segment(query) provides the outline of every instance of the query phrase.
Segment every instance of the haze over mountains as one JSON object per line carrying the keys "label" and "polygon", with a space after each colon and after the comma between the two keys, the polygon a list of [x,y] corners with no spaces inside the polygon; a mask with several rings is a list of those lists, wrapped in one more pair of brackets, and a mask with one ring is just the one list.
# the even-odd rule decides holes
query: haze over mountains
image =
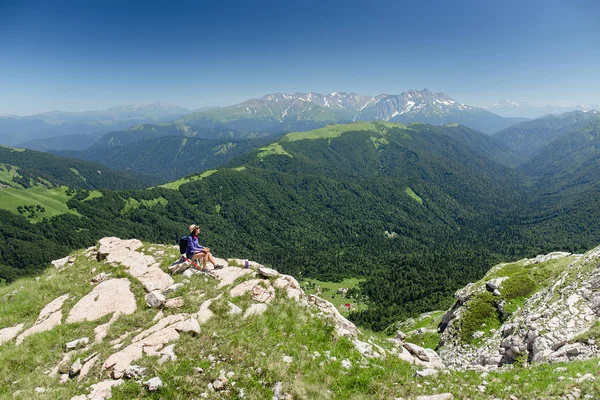
{"label": "haze over mountains", "polygon": [[481,107],[500,116],[507,117],[537,118],[551,114],[560,114],[573,111],[583,111],[600,110],[600,105],[588,104],[582,104],[571,106],[560,106],[554,105],[536,106],[526,102],[516,101],[501,100],[490,105]]}

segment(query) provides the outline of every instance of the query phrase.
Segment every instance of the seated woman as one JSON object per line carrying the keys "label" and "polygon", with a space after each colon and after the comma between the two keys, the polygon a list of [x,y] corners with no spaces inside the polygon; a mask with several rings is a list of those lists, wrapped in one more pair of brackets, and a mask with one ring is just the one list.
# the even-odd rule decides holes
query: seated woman
{"label": "seated woman", "polygon": [[190,236],[188,238],[188,244],[187,248],[186,253],[187,258],[193,261],[198,260],[202,260],[203,266],[202,271],[207,271],[207,261],[209,261],[214,265],[214,269],[220,269],[224,267],[223,265],[217,264],[208,247],[201,246],[198,241],[198,237],[200,229],[198,225],[192,224],[189,228],[190,232]]}

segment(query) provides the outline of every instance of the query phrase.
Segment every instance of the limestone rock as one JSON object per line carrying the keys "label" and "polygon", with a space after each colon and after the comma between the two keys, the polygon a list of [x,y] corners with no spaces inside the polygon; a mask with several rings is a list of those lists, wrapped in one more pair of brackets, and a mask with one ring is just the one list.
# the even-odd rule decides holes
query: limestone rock
{"label": "limestone rock", "polygon": [[111,396],[112,387],[121,385],[124,382],[121,380],[106,380],[108,381],[103,381],[90,386],[91,391],[87,396],[79,397],[83,399],[94,400],[102,400],[109,399]]}
{"label": "limestone rock", "polygon": [[237,315],[242,313],[243,311],[241,308],[234,304],[230,302],[228,302],[230,309],[228,312],[229,315]]}
{"label": "limestone rock", "polygon": [[346,369],[350,369],[352,366],[352,364],[350,360],[346,358],[347,359],[342,360],[341,364],[342,368]]}
{"label": "limestone rock", "polygon": [[415,375],[418,377],[427,377],[434,376],[438,375],[439,371],[435,369],[424,369],[422,370],[418,370]]}
{"label": "limestone rock", "polygon": [[454,398],[452,394],[450,393],[441,393],[443,394],[438,394],[426,396],[418,396],[417,395],[416,400],[453,400]]}
{"label": "limestone rock", "polygon": [[154,377],[144,383],[147,389],[152,392],[157,390],[164,385],[159,377]]}
{"label": "limestone rock", "polygon": [[198,335],[200,332],[200,326],[198,322],[195,318],[190,318],[190,319],[180,322],[175,325],[175,329],[179,332],[186,332],[191,334]]}
{"label": "limestone rock", "polygon": [[71,323],[85,321],[94,321],[103,317],[103,316],[117,312],[126,315],[132,314],[137,309],[135,298],[133,294],[130,290],[130,282],[126,277],[119,279],[112,279],[103,282],[98,285],[89,293],[80,300],[71,310],[66,320],[67,323]]}
{"label": "limestone rock", "polygon": [[100,283],[108,279],[112,274],[103,272],[93,277],[91,280],[92,283]]}
{"label": "limestone rock", "polygon": [[158,362],[162,365],[163,364],[168,361],[176,361],[178,357],[177,356],[174,351],[174,344],[170,344],[172,345],[167,346],[159,352],[161,356],[161,357]]}
{"label": "limestone rock", "polygon": [[257,269],[257,273],[261,276],[265,278],[275,278],[279,276],[279,272],[273,269],[268,268],[264,267],[260,267]]}
{"label": "limestone rock", "polygon": [[145,377],[146,373],[146,368],[142,367],[138,365],[129,365],[131,366],[127,367],[124,373],[124,376],[129,379],[142,379]]}
{"label": "limestone rock", "polygon": [[95,343],[99,343],[108,335],[108,331],[109,329],[116,320],[121,316],[121,311],[116,311],[111,318],[107,323],[99,325],[94,329],[95,337]]}
{"label": "limestone rock", "polygon": [[175,297],[177,298],[167,299],[164,303],[164,307],[167,308],[180,308],[184,306],[184,301],[183,297]]}
{"label": "limestone rock", "polygon": [[82,368],[82,363],[80,358],[78,358],[71,366],[69,371],[69,375],[71,376],[75,376],[79,374]]}
{"label": "limestone rock", "polygon": [[267,305],[262,303],[257,303],[259,304],[253,304],[248,308],[244,314],[243,318],[245,319],[252,316],[255,316],[263,314],[267,309]]}
{"label": "limestone rock", "polygon": [[86,345],[89,343],[89,338],[85,337],[84,337],[72,341],[65,344],[65,349],[68,350],[73,350]]}
{"label": "limestone rock", "polygon": [[92,357],[85,361],[85,362],[81,368],[79,375],[77,379],[78,382],[81,382],[84,378],[89,372],[93,366],[99,359],[99,355],[97,354]]}
{"label": "limestone rock", "polygon": [[180,288],[184,287],[184,284],[182,283],[177,283],[170,286],[166,289],[164,290],[163,294],[167,295],[168,294],[173,293],[180,289]]}
{"label": "limestone rock", "polygon": [[160,290],[156,290],[151,292],[146,295],[146,302],[149,307],[158,308],[162,307],[166,300],[164,296]]}
{"label": "limestone rock", "polygon": [[486,288],[490,291],[494,291],[500,289],[502,282],[509,278],[507,277],[499,277],[489,280],[486,284]]}
{"label": "limestone rock", "polygon": [[0,345],[1,345],[11,340],[15,337],[23,330],[24,325],[25,324],[21,323],[12,327],[1,329],[0,330]]}
{"label": "limestone rock", "polygon": [[296,279],[291,276],[287,275],[281,275],[278,279],[273,282],[273,287],[280,289],[285,289],[287,293],[288,298],[292,298],[297,301],[304,297],[304,293]]}
{"label": "limestone rock", "polygon": [[253,273],[253,269],[248,269],[236,267],[232,267],[226,266],[225,268],[218,270],[214,270],[213,272],[220,281],[216,288],[220,288],[219,289],[232,284],[240,277],[249,274]]}
{"label": "limestone rock", "polygon": [[246,281],[239,284],[230,291],[230,297],[236,297],[241,296],[248,292],[250,292],[252,299],[263,303],[269,303],[274,299],[275,295],[275,291],[269,281],[258,279],[251,279],[253,280]]}
{"label": "limestone rock", "polygon": [[51,263],[55,268],[59,270],[63,268],[67,263],[69,260],[69,256],[66,256],[66,257],[59,259],[51,261]]}
{"label": "limestone rock", "polygon": [[160,269],[159,265],[153,257],[134,251],[142,247],[142,243],[138,239],[127,240],[123,240],[113,237],[109,237],[100,239],[100,247],[98,253],[106,255],[105,260],[109,263],[118,263],[124,265],[128,273],[142,282],[147,292],[158,290],[163,291],[174,283],[172,278]]}
{"label": "limestone rock", "polygon": [[432,368],[443,368],[445,367],[440,357],[434,350],[426,348],[421,347],[411,343],[404,343],[404,347],[413,355],[420,360],[425,363]]}
{"label": "limestone rock", "polygon": [[309,303],[317,308],[332,319],[335,324],[338,336],[356,337],[357,331],[356,326],[345,318],[340,313],[333,304],[315,295],[309,295]]}
{"label": "limestone rock", "polygon": [[34,325],[19,335],[16,340],[16,344],[19,345],[24,339],[32,334],[50,330],[56,326],[61,324],[62,318],[62,313],[61,309],[65,301],[69,298],[68,293],[57,298],[45,306],[41,311]]}

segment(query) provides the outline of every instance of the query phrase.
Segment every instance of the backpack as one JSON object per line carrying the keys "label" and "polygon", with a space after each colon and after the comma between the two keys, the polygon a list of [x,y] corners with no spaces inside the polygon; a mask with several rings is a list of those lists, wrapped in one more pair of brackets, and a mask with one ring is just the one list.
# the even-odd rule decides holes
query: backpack
{"label": "backpack", "polygon": [[188,236],[182,236],[179,240],[179,246],[180,254],[185,254],[187,250],[188,242]]}

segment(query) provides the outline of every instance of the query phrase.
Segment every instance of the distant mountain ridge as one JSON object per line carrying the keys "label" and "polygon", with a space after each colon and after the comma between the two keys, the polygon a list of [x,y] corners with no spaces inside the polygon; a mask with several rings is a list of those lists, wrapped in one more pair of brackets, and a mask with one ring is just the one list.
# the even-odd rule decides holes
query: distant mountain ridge
{"label": "distant mountain ridge", "polygon": [[60,149],[79,149],[82,143],[93,141],[107,132],[124,129],[133,125],[141,123],[172,121],[190,112],[188,109],[167,103],[158,102],[140,105],[128,105],[116,106],[100,110],[80,112],[52,111],[26,116],[0,116],[0,144],[25,147],[36,150],[43,150],[52,149],[52,141],[37,145],[36,140],[55,137],[60,138],[58,144],[62,136],[73,135],[70,139],[75,147],[64,147]]}
{"label": "distant mountain ridge", "polygon": [[551,114],[560,114],[573,111],[583,111],[600,110],[600,105],[586,104],[582,104],[571,106],[558,106],[554,105],[536,106],[526,102],[516,101],[501,100],[490,105],[481,107],[489,111],[504,117],[539,118]]}

